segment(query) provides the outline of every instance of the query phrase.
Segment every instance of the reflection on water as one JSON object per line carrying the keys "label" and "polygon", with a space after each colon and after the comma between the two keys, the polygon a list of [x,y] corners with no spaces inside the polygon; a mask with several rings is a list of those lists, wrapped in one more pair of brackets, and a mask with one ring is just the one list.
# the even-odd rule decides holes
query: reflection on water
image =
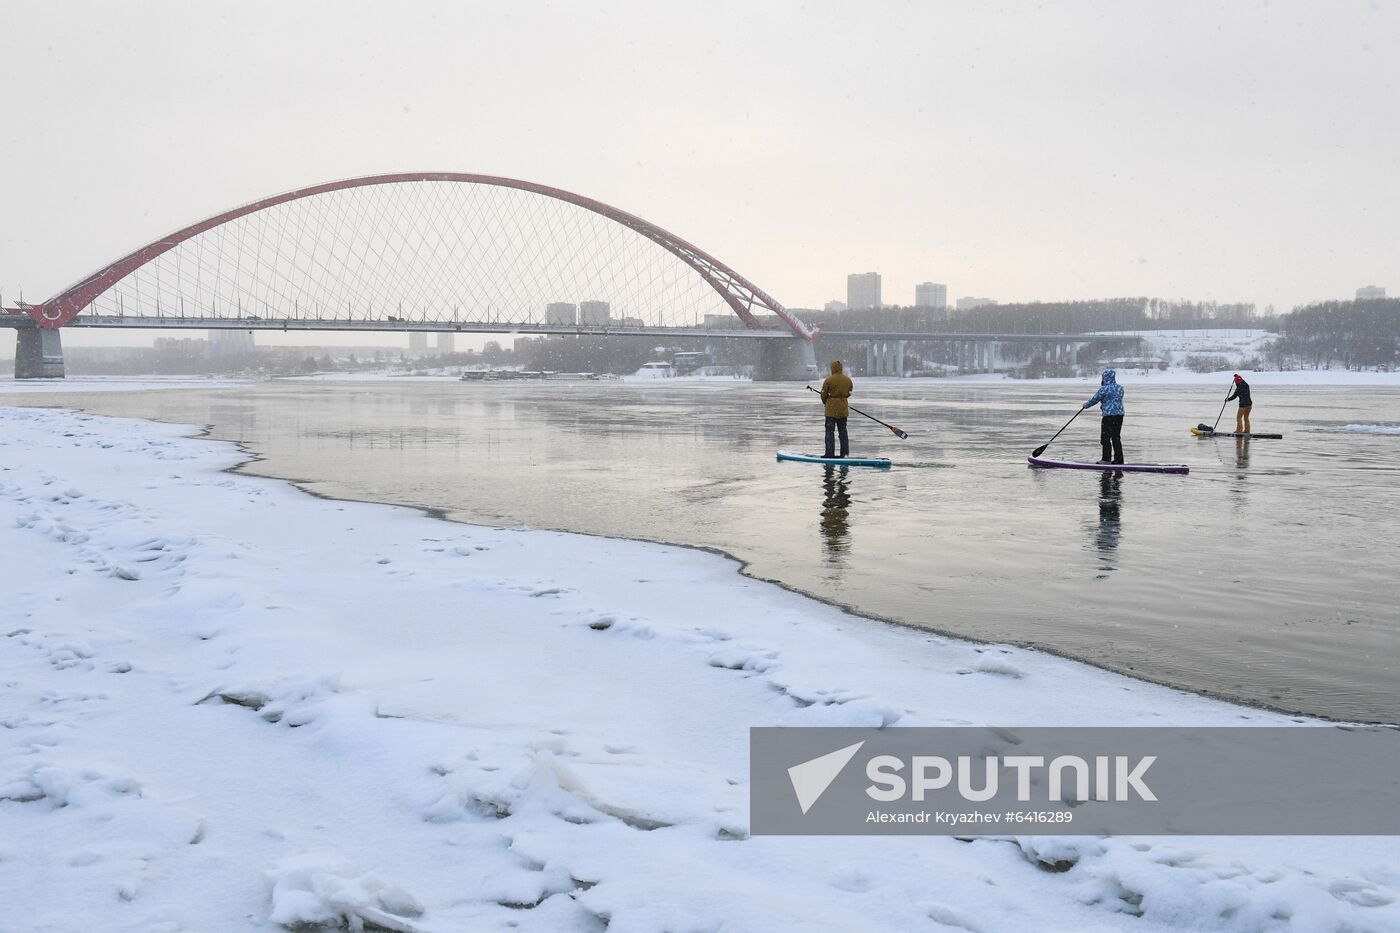
{"label": "reflection on water", "polygon": [[[1244,522],[1248,496],[1252,480],[1250,470],[1250,438],[1234,438],[1234,479],[1230,488],[1232,510],[1237,522]],[[1221,458],[1228,462],[1229,454]]]}
{"label": "reflection on water", "polygon": [[852,500],[850,493],[849,466],[824,465],[824,474],[822,479],[823,501],[820,522],[821,533],[823,537],[826,562],[831,566],[844,567],[850,543],[849,512]]}
{"label": "reflection on water", "polygon": [[1239,469],[1248,469],[1250,461],[1250,439],[1246,438],[1235,438],[1235,447],[1236,467]]}
{"label": "reflection on water", "polygon": [[1099,481],[1098,520],[1093,546],[1099,551],[1100,579],[1115,569],[1115,558],[1121,531],[1121,503],[1123,474],[1116,471],[1100,473]]}

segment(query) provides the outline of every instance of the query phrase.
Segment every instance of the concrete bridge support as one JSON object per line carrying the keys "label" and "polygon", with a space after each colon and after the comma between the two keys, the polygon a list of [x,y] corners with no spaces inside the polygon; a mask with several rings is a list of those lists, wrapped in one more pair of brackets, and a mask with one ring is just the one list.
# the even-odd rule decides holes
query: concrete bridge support
{"label": "concrete bridge support", "polygon": [[60,334],[58,329],[40,328],[36,326],[17,328],[17,344],[15,362],[15,379],[63,378],[65,374]]}
{"label": "concrete bridge support", "polygon": [[813,342],[795,336],[792,340],[766,339],[760,341],[759,359],[754,369],[754,381],[804,381],[819,377],[822,373],[817,365]]}
{"label": "concrete bridge support", "polygon": [[903,376],[905,372],[904,356],[906,341],[899,340],[888,342],[873,342],[867,345],[865,371],[868,375],[879,376]]}
{"label": "concrete bridge support", "polygon": [[957,363],[959,369],[963,371],[982,372],[994,369],[996,361],[995,343],[988,341],[964,341],[958,345]]}

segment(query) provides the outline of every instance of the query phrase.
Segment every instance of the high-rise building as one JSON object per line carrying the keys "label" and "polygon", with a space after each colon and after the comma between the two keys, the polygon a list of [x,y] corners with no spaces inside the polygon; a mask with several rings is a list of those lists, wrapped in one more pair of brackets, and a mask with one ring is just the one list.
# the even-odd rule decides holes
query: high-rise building
{"label": "high-rise building", "polygon": [[865,309],[881,307],[881,279],[879,274],[874,272],[859,274],[849,274],[847,286],[848,295],[847,306],[851,309]]}
{"label": "high-rise building", "polygon": [[455,342],[455,335],[450,332],[441,332],[437,334],[436,345],[438,354],[449,354],[454,352]]}
{"label": "high-rise building", "polygon": [[235,330],[215,329],[208,332],[208,352],[211,359],[255,354],[255,345],[254,332],[250,330]]}
{"label": "high-rise building", "polygon": [[428,347],[428,336],[427,332],[421,331],[411,331],[408,336],[409,338],[409,353],[415,355],[423,355],[427,353]]}
{"label": "high-rise building", "polygon": [[209,354],[208,347],[209,343],[206,339],[194,338],[159,337],[153,340],[153,349],[162,355],[179,356],[189,358],[206,358]]}
{"label": "high-rise building", "polygon": [[566,325],[573,326],[577,324],[577,304],[563,302],[548,303],[546,309],[546,323],[552,325]]}
{"label": "high-rise building", "polygon": [[956,305],[956,309],[960,311],[973,309],[984,306],[995,306],[997,303],[994,299],[973,297],[964,297],[957,300]]}
{"label": "high-rise building", "polygon": [[926,282],[915,286],[915,300],[914,304],[916,308],[935,309],[947,309],[947,285],[938,283]]}
{"label": "high-rise building", "polygon": [[580,302],[578,308],[579,315],[578,320],[581,325],[607,325],[610,320],[610,307],[609,302],[593,300]]}
{"label": "high-rise building", "polygon": [[1371,286],[1369,285],[1356,290],[1356,300],[1377,300],[1386,298],[1386,292],[1384,287]]}

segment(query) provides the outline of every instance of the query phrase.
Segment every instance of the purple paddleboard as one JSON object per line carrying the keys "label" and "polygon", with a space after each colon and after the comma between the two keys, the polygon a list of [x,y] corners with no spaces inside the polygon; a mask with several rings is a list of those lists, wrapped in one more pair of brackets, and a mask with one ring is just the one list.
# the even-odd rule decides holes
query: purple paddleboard
{"label": "purple paddleboard", "polygon": [[1038,467],[1080,469],[1107,471],[1188,474],[1189,466],[1177,464],[1106,464],[1087,462],[1055,460],[1030,456],[1027,461],[1032,465]]}

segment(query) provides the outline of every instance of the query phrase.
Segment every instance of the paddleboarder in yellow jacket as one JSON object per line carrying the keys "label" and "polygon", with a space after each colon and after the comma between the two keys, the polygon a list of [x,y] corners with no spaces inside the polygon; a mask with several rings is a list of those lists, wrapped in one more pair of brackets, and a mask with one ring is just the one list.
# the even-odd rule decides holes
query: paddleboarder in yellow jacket
{"label": "paddleboarder in yellow jacket", "polygon": [[823,381],[820,394],[825,410],[825,446],[824,457],[831,458],[835,456],[834,434],[839,432],[841,458],[849,456],[849,444],[847,426],[849,411],[848,400],[853,390],[853,383],[849,376],[844,373],[841,361],[832,361],[830,365],[831,374]]}
{"label": "paddleboarder in yellow jacket", "polygon": [[1237,399],[1239,403],[1237,413],[1236,434],[1251,434],[1250,418],[1252,409],[1252,400],[1250,386],[1238,373],[1233,375],[1233,386],[1225,401]]}

